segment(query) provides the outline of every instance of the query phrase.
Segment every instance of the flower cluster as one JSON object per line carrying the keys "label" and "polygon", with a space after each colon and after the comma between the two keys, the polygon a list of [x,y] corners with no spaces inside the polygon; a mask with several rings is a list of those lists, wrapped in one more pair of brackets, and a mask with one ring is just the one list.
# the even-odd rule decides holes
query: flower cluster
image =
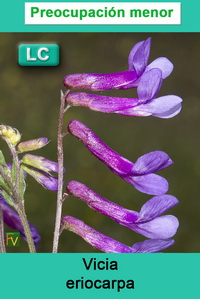
{"label": "flower cluster", "polygon": [[[64,216],[62,219],[62,227],[71,231],[79,235],[87,242],[93,246],[105,252],[129,253],[140,252],[158,252],[172,245],[175,241],[169,238],[174,236],[178,228],[179,223],[176,217],[172,215],[161,215],[179,203],[173,195],[164,194],[168,191],[168,183],[166,179],[154,173],[169,166],[174,162],[164,151],[156,151],[150,152],[138,158],[135,163],[128,160],[113,150],[102,141],[93,131],[78,120],[72,120],[68,126],[68,132],[80,140],[90,152],[107,166],[111,171],[143,193],[155,195],[144,204],[139,212],[127,209],[112,202],[104,198],[83,184],[76,181],[69,182],[67,186],[67,193],[79,198],[94,210],[110,218],[119,224],[128,228],[133,231],[142,235],[150,239],[135,244],[131,247],[125,245],[95,230],[79,220],[70,216]],[[158,58],[148,65],[148,61],[150,52],[151,40],[149,37],[147,40],[137,43],[132,49],[129,55],[128,60],[129,70],[121,72],[106,74],[79,74],[69,75],[64,78],[64,84],[68,90],[78,90],[105,91],[111,89],[124,89],[137,88],[137,98],[114,97],[95,94],[90,94],[83,92],[68,92],[66,96],[66,102],[68,106],[81,106],[86,107],[92,110],[107,113],[114,113],[129,116],[153,116],[161,118],[170,118],[180,113],[182,100],[179,96],[169,95],[158,97],[158,94],[164,79],[169,76],[173,69],[173,65],[167,58],[163,57]]]}
{"label": "flower cluster", "polygon": [[121,73],[103,74],[77,74],[66,76],[64,80],[65,86],[73,90],[76,89],[81,89],[97,91],[104,91],[110,89],[125,89],[137,87],[138,98],[132,98],[114,97],[82,93],[73,93],[69,94],[66,100],[69,105],[86,107],[92,110],[108,113],[114,113],[129,116],[138,116],[145,117],[150,115],[161,118],[170,118],[176,115],[180,112],[182,99],[178,96],[172,95],[157,97],[159,91],[161,87],[163,79],[169,76],[173,69],[172,63],[166,57],[160,57],[147,66],[151,44],[151,39],[148,39],[135,45],[130,52],[128,60],[129,70]]}
{"label": "flower cluster", "polygon": [[162,72],[162,78],[164,79],[169,76],[173,69],[173,65],[166,57],[161,57],[155,60],[149,65],[147,65],[150,53],[151,41],[151,37],[146,40],[140,42],[133,46],[131,50],[128,58],[128,62],[129,70],[122,72],[113,73],[107,74],[77,74],[69,75],[64,78],[64,85],[69,89],[84,89],[96,91],[103,91],[113,89],[126,89],[133,88],[138,86],[141,78],[144,73],[152,69],[159,68]]}
{"label": "flower cluster", "polygon": [[[17,230],[25,240],[27,239],[25,233],[23,224],[17,212],[14,211],[13,208],[17,210],[24,204],[24,193],[26,189],[26,174],[31,175],[39,184],[48,189],[56,192],[58,188],[58,179],[51,174],[51,172],[58,173],[58,165],[57,163],[40,156],[29,154],[25,154],[20,160],[17,155],[36,150],[41,148],[48,144],[48,139],[44,137],[23,142],[20,142],[21,138],[21,135],[17,129],[4,125],[0,125],[0,135],[7,143],[13,157],[12,163],[6,163],[3,153],[0,150],[0,206],[2,210],[4,222],[13,229]],[[35,227],[30,223],[28,223],[32,237],[36,247],[41,239]],[[19,172],[17,174],[17,167]]]}

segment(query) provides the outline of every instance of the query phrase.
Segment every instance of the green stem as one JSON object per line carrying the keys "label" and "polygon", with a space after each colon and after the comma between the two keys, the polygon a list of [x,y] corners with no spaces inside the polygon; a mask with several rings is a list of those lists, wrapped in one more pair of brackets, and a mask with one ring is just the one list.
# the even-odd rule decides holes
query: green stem
{"label": "green stem", "polygon": [[6,253],[5,245],[4,240],[4,227],[3,216],[3,212],[1,206],[0,207],[0,253]]}
{"label": "green stem", "polygon": [[20,185],[20,163],[18,157],[18,155],[15,148],[9,141],[10,140],[6,138],[5,141],[6,141],[9,148],[13,157],[13,160],[16,168],[16,172],[15,185],[16,193],[20,194],[19,193]]}
{"label": "green stem", "polygon": [[65,94],[61,93],[61,99],[59,115],[58,128],[57,147],[58,167],[58,183],[57,202],[56,213],[55,224],[54,237],[53,244],[53,248],[52,252],[57,254],[58,250],[59,238],[60,234],[61,218],[62,214],[63,196],[63,173],[64,165],[63,144],[63,135],[62,131],[63,129],[64,113],[68,110],[69,106],[68,105],[65,109],[65,103],[66,97],[69,92],[68,90]]}
{"label": "green stem", "polygon": [[35,245],[33,241],[32,235],[28,221],[25,211],[25,209],[22,203],[20,204],[18,204],[16,208],[17,211],[21,220],[24,230],[24,231],[28,245],[30,253],[36,253],[36,250]]}

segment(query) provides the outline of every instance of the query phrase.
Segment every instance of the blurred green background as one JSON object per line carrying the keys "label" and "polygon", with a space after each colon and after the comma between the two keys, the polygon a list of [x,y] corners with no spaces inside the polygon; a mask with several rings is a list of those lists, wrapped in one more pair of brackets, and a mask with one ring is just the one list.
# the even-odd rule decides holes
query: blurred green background
{"label": "blurred green background", "polygon": [[[191,33],[61,33],[0,33],[0,86],[1,90],[0,99],[0,122],[17,128],[22,134],[22,141],[45,136],[52,141],[44,148],[34,153],[56,161],[56,144],[57,122],[59,107],[60,89],[65,90],[62,83],[65,75],[75,73],[91,72],[98,73],[123,71],[127,69],[127,60],[129,52],[134,44],[151,36],[152,44],[149,62],[160,56],[165,56],[173,62],[175,71],[164,81],[159,96],[173,94],[182,97],[184,101],[182,112],[177,116],[168,120],[151,117],[144,118],[128,117],[91,111],[84,108],[70,108],[65,117],[65,128],[69,120],[78,119],[88,126],[104,141],[112,148],[133,162],[140,156],[150,151],[159,150],[166,151],[175,162],[172,166],[159,172],[169,181],[170,187],[168,193],[175,195],[181,202],[169,212],[179,217],[180,227],[175,237],[176,244],[164,252],[200,252],[200,134],[199,130],[200,120],[200,84],[199,80],[200,58],[200,35]],[[74,179],[84,183],[106,198],[130,209],[138,210],[151,196],[143,194],[136,190],[132,186],[115,175],[101,162],[91,155],[80,142],[71,136],[66,136],[64,140],[65,165],[66,169],[65,182]],[[38,252],[51,252],[52,248],[56,202],[56,193],[44,189],[30,177],[27,178],[26,207],[29,221],[37,227],[42,239]],[[89,209],[84,203],[73,197],[69,197],[65,202],[63,208],[63,215],[70,215],[79,218],[96,229],[121,242],[130,245],[145,238],[117,224],[110,219]],[[19,43],[58,43],[61,48],[61,62],[59,67],[20,67],[17,62],[17,51]],[[68,231],[64,231],[60,239],[59,252],[98,252],[79,237]],[[101,93],[107,95],[134,97],[137,93],[132,89],[124,91],[109,91]],[[28,252],[26,243],[22,240],[20,248],[8,248],[8,252]],[[3,151],[7,151],[2,140],[0,146]],[[10,161],[10,155],[7,153],[7,160]],[[4,228],[9,232],[11,228]]]}

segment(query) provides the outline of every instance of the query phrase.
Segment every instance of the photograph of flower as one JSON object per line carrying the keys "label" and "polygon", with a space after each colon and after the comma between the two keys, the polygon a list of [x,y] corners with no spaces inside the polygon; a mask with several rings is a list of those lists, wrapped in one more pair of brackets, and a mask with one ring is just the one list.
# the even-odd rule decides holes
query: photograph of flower
{"label": "photograph of flower", "polygon": [[[140,253],[171,252],[200,252],[199,224],[200,206],[200,191],[199,187],[200,175],[200,142],[198,137],[199,109],[200,111],[198,73],[200,38],[199,34],[182,33],[8,33],[1,33],[0,45],[1,89],[0,114],[1,118],[0,133],[1,140],[0,157],[0,252],[75,252]],[[54,43],[60,46],[60,64],[56,66],[40,67],[22,66],[18,65],[18,46],[23,43]],[[7,232],[19,232],[21,237],[19,247],[6,245]]]}

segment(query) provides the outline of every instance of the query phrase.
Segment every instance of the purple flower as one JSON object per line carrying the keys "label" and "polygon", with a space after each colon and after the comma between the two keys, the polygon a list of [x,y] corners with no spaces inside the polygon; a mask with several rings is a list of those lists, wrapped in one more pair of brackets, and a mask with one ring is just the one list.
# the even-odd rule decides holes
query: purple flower
{"label": "purple flower", "polygon": [[168,195],[155,196],[146,202],[142,207],[139,213],[132,210],[126,209],[104,198],[83,184],[75,181],[71,181],[67,186],[68,193],[73,195],[77,197],[86,203],[89,207],[102,214],[111,218],[118,223],[138,233],[143,235],[148,238],[157,239],[167,239],[173,237],[177,230],[179,224],[177,218],[171,215],[167,215],[161,216],[160,215],[177,204],[178,204],[178,200],[174,196]]}
{"label": "purple flower", "polygon": [[80,140],[93,155],[103,162],[116,174],[126,181],[131,184],[137,189],[142,192],[149,194],[156,195],[160,195],[166,193],[168,190],[168,182],[162,177],[153,173],[170,166],[173,162],[165,152],[159,151],[150,152],[142,156],[134,163],[124,158],[110,148],[104,143],[87,127],[82,123],[76,120],[74,120],[69,123],[68,128],[69,132]]}
{"label": "purple flower", "polygon": [[52,171],[56,173],[58,172],[58,163],[52,161],[40,156],[30,155],[32,154],[26,154],[22,159],[21,161],[23,170],[30,175],[40,184],[45,188],[46,188],[52,191],[57,191],[58,187],[58,179],[50,174],[51,170]]}
{"label": "purple flower", "polygon": [[62,219],[63,228],[67,229],[75,233],[83,238],[87,242],[94,247],[95,247],[104,252],[111,253],[151,253],[160,251],[174,244],[174,240],[170,239],[167,240],[157,239],[146,240],[142,242],[136,243],[131,247],[130,247],[119,242],[95,230],[80,220],[77,219],[70,216],[64,216]]}
{"label": "purple flower", "polygon": [[67,96],[66,100],[69,105],[76,106],[81,106],[86,107],[92,110],[97,111],[108,113],[114,113],[129,116],[139,116],[143,117],[152,115],[153,116],[161,118],[170,118],[176,115],[180,112],[182,99],[180,97],[173,95],[169,95],[156,98],[161,86],[162,82],[162,73],[160,69],[156,68],[148,71],[144,73],[137,88],[138,98],[125,98],[105,96],[92,94],[82,93],[71,93]]}
{"label": "purple flower", "polygon": [[103,74],[97,74],[93,73],[87,74],[77,74],[69,75],[64,78],[64,85],[69,89],[84,89],[96,91],[102,91],[112,89],[125,89],[137,87],[140,81],[140,79],[143,73],[153,68],[158,68],[161,70],[163,79],[170,75],[173,69],[173,65],[166,57],[161,57],[155,60],[148,66],[147,65],[149,57],[151,44],[151,38],[149,38],[144,41],[137,43],[132,49],[129,55],[128,60],[129,70],[122,72]]}
{"label": "purple flower", "polygon": [[31,176],[40,184],[45,188],[50,190],[53,191],[57,191],[58,189],[58,179],[50,174],[43,171],[41,171],[32,167],[28,167],[24,165],[23,166],[23,170]]}
{"label": "purple flower", "polygon": [[[21,220],[16,212],[10,208],[3,198],[1,194],[0,196],[0,205],[2,209],[3,213],[3,217],[4,221],[7,225],[13,229],[17,230],[25,240],[27,240],[26,239],[23,226]],[[40,235],[38,233],[37,229],[29,222],[30,229],[32,234],[33,240],[37,248],[38,244],[38,243],[41,239]]]}

